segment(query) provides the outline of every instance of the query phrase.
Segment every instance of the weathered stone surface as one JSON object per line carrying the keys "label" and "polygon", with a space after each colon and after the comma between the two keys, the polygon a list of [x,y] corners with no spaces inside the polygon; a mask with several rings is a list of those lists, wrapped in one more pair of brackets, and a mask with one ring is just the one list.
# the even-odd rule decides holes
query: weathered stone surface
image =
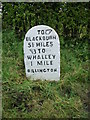
{"label": "weathered stone surface", "polygon": [[36,79],[47,80],[59,80],[60,78],[60,44],[58,35],[55,31],[55,30],[48,26],[44,25],[39,25],[34,27],[33,27],[26,33],[24,41],[24,58],[25,66],[26,76],[29,78],[36,80]]}

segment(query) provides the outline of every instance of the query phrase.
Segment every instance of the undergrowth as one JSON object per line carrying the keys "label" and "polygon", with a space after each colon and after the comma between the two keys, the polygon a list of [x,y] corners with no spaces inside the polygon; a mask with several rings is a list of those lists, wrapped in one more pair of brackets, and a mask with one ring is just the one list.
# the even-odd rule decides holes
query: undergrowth
{"label": "undergrowth", "polygon": [[[21,40],[18,39],[15,34],[14,31],[8,30],[5,31],[3,31],[2,48],[3,52],[2,57],[3,85],[3,118],[88,118],[88,95],[87,97],[88,91],[88,82],[89,84],[88,75],[88,69],[89,69],[87,53],[88,55],[88,44],[84,42],[80,48],[80,44],[76,46],[62,47],[61,48],[60,55],[61,53],[60,60],[60,69],[61,73],[60,77],[60,81],[57,82],[53,81],[39,81],[41,80],[34,81],[26,79],[24,62],[23,47],[23,39]],[[84,48],[82,47],[85,46]]]}

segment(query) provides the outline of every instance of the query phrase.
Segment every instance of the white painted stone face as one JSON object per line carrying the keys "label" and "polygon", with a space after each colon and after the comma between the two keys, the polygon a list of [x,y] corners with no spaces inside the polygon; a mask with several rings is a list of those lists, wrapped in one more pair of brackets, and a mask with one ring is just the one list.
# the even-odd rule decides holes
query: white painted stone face
{"label": "white painted stone face", "polygon": [[24,57],[25,69],[27,78],[29,78],[35,80],[39,79],[42,80],[56,80],[54,81],[60,80],[60,44],[58,35],[55,31],[55,30],[48,26],[44,25],[38,25],[33,27],[26,33],[24,41]]}

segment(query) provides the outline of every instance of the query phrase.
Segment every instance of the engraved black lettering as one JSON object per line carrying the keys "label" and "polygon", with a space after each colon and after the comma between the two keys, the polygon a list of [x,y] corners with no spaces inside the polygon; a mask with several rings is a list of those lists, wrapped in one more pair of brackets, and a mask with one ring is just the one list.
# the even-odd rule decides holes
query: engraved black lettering
{"label": "engraved black lettering", "polygon": [[39,40],[42,40],[41,36],[39,36]]}
{"label": "engraved black lettering", "polygon": [[37,30],[38,34],[40,34],[40,30]]}
{"label": "engraved black lettering", "polygon": [[36,36],[36,40],[38,41],[38,36]]}
{"label": "engraved black lettering", "polygon": [[57,69],[54,69],[54,72],[57,72]]}
{"label": "engraved black lettering", "polygon": [[27,69],[27,72],[30,72],[30,69]]}
{"label": "engraved black lettering", "polygon": [[53,45],[53,42],[50,42],[50,47],[54,46]]}
{"label": "engraved black lettering", "polygon": [[40,54],[39,56],[38,54],[37,59],[41,59]]}
{"label": "engraved black lettering", "polygon": [[42,49],[42,53],[45,53],[45,49]]}
{"label": "engraved black lettering", "polygon": [[35,56],[34,54],[33,59],[36,59],[36,55]]}
{"label": "engraved black lettering", "polygon": [[42,49],[38,49],[38,50],[40,54],[40,50]]}
{"label": "engraved black lettering", "polygon": [[31,67],[32,65],[32,60],[31,62]]}
{"label": "engraved black lettering", "polygon": [[30,37],[26,37],[26,41],[31,41],[31,38]]}
{"label": "engraved black lettering", "polygon": [[53,59],[55,59],[56,55],[52,55]]}
{"label": "engraved black lettering", "polygon": [[27,56],[27,58],[31,60],[32,58],[32,56]]}
{"label": "engraved black lettering", "polygon": [[41,34],[43,35],[44,34],[44,30],[41,30]]}
{"label": "engraved black lettering", "polygon": [[40,42],[38,43],[36,43],[36,47],[40,47]]}
{"label": "engraved black lettering", "polygon": [[43,40],[45,40],[45,36],[43,36]]}
{"label": "engraved black lettering", "polygon": [[49,72],[49,69],[46,70]]}
{"label": "engraved black lettering", "polygon": [[31,47],[31,43],[29,41],[28,45],[29,49]]}
{"label": "engraved black lettering", "polygon": [[46,72],[46,69],[43,69],[43,72]]}
{"label": "engraved black lettering", "polygon": [[53,36],[53,39],[56,39],[56,36]]}
{"label": "engraved black lettering", "polygon": [[37,65],[42,65],[42,61],[37,61]]}
{"label": "engraved black lettering", "polygon": [[26,37],[26,41],[28,41],[28,37]]}
{"label": "engraved black lettering", "polygon": [[53,65],[53,61],[50,61],[50,65]]}
{"label": "engraved black lettering", "polygon": [[34,73],[34,71],[35,70],[31,69],[31,72]]}
{"label": "engraved black lettering", "polygon": [[34,38],[33,36],[32,41],[35,41],[35,37]]}
{"label": "engraved black lettering", "polygon": [[49,42],[46,42],[46,47],[49,47]]}
{"label": "engraved black lettering", "polygon": [[40,69],[40,72],[42,72],[42,69]]}

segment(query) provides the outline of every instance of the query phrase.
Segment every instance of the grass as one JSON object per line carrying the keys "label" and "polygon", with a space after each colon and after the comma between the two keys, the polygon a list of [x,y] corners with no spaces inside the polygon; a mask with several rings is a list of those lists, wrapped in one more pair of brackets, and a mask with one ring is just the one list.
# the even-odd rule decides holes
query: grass
{"label": "grass", "polygon": [[87,55],[88,53],[87,47],[88,47],[87,43],[82,43],[85,44],[80,46],[80,44],[75,47],[70,46],[65,48],[61,47],[61,74],[60,81],[56,82],[44,81],[37,80],[37,81],[28,80],[26,77],[25,72],[23,50],[23,39],[19,40],[16,36],[14,32],[15,31],[7,30],[3,32],[3,40],[2,38],[3,46],[2,45],[3,53],[2,57],[3,85],[3,118],[88,118],[88,95],[87,97],[88,89],[88,82],[89,84],[88,75],[88,70],[89,68]]}

